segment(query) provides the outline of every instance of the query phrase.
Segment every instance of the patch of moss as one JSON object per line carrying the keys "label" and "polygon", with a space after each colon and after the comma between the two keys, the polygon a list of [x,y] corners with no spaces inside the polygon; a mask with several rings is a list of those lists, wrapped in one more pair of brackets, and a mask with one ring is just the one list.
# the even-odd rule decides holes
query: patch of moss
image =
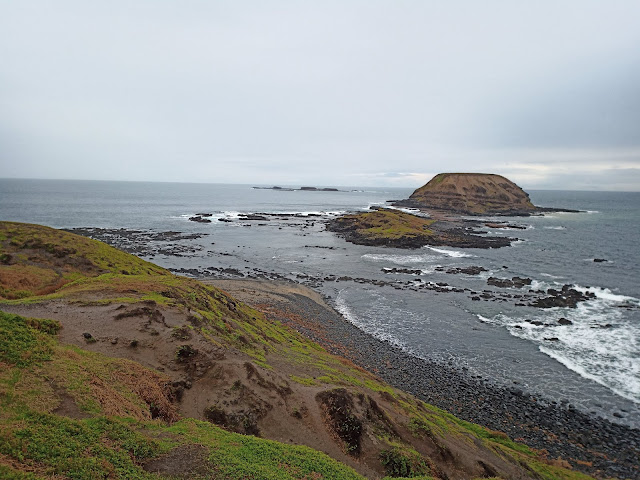
{"label": "patch of moss", "polygon": [[392,448],[380,452],[380,461],[385,468],[386,472],[390,477],[419,478],[432,478],[428,476],[431,472],[431,467],[428,461],[412,448],[408,446],[399,444],[394,444]]}
{"label": "patch of moss", "polygon": [[431,219],[427,219],[397,210],[385,209],[380,209],[372,212],[363,213],[352,215],[346,215],[336,219],[336,223],[352,230],[359,236],[378,239],[386,239],[395,240],[408,237],[428,237],[434,234],[428,227],[436,221]]}
{"label": "patch of moss", "polygon": [[317,385],[317,381],[310,377],[302,377],[294,375],[290,375],[290,379],[293,381],[302,385],[310,386],[314,386]]}
{"label": "patch of moss", "polygon": [[[40,323],[34,319],[28,320],[22,317],[5,313],[0,311],[0,361],[20,367],[25,367],[37,363],[41,363],[51,358],[52,348],[53,343],[46,332],[52,330],[54,322],[46,323]],[[45,333],[37,328],[42,327]]]}

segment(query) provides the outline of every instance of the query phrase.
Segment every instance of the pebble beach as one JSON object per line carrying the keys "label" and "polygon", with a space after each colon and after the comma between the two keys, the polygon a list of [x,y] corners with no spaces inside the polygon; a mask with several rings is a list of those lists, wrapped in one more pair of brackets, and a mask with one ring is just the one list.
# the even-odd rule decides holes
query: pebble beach
{"label": "pebble beach", "polygon": [[463,419],[507,434],[514,439],[536,449],[549,451],[549,458],[570,462],[576,468],[597,477],[640,478],[640,431],[580,412],[570,404],[558,403],[529,395],[516,387],[507,388],[496,385],[489,379],[469,375],[464,369],[415,357],[388,342],[379,340],[357,328],[331,307],[329,298],[324,300],[315,292],[302,286],[285,282],[254,280],[220,280],[204,279],[207,283],[211,283],[266,313],[272,319],[281,321],[319,343],[332,353],[348,358],[357,365],[373,372],[387,382]]}

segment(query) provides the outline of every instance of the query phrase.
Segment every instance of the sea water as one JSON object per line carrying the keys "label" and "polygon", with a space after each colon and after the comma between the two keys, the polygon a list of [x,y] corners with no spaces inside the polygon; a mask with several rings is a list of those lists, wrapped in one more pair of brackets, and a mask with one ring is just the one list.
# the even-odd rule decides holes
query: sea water
{"label": "sea water", "polygon": [[[260,190],[244,185],[24,180],[0,180],[0,219],[43,224],[59,228],[88,227],[202,233],[203,237],[178,242],[191,247],[188,255],[149,254],[146,258],[165,267],[179,269],[234,268],[240,276],[268,272],[296,281],[307,277],[347,320],[367,332],[401,347],[411,354],[459,366],[502,385],[515,385],[545,399],[570,402],[579,408],[629,425],[640,426],[640,255],[637,242],[640,232],[640,193],[606,192],[531,191],[531,198],[535,205],[583,210],[583,213],[552,213],[541,216],[507,219],[526,229],[510,230],[483,228],[490,234],[520,238],[512,247],[485,250],[432,247],[410,250],[352,245],[324,229],[324,221],[346,212],[363,211],[392,199],[406,198],[413,189],[357,187],[341,187],[339,192]],[[428,282],[447,284],[451,289],[524,294],[530,289],[560,288],[565,283],[596,296],[574,308],[535,308],[498,300],[476,301],[467,293],[421,289]],[[499,289],[486,285],[489,276],[505,278],[516,276],[532,278],[532,284],[523,288]],[[291,215],[262,222],[241,221],[241,213],[277,213]],[[341,276],[402,283],[416,288],[397,288],[347,280],[334,281]],[[446,274],[451,267],[480,266],[488,270],[478,275]],[[211,224],[188,221],[195,213],[211,213]],[[393,267],[419,270],[421,274],[385,273]],[[571,324],[557,325],[559,318],[570,320]]]}

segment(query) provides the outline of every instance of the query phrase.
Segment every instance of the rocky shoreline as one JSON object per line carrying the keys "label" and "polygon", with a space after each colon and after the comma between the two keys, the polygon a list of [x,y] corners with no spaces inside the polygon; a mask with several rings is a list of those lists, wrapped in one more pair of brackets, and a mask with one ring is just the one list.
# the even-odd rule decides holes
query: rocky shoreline
{"label": "rocky shoreline", "polygon": [[[375,372],[386,381],[462,418],[508,434],[513,438],[535,448],[548,451],[550,458],[567,460],[576,468],[600,477],[639,478],[640,431],[580,412],[570,405],[532,397],[515,386],[510,388],[498,387],[488,379],[474,377],[452,364],[442,364],[417,358],[390,344],[376,339],[355,327],[317,298],[313,300],[301,294],[264,301],[271,317],[285,322],[322,344],[332,352],[348,358],[362,367]],[[429,292],[463,292],[473,300],[510,302],[542,308],[561,305],[572,306],[587,299],[588,292],[578,292],[570,285],[547,290],[525,290],[518,287],[530,285],[530,279],[519,277],[502,278],[493,275],[486,280],[489,290],[458,289],[447,284],[422,281],[418,270],[399,268],[383,270],[389,280],[345,277],[318,277],[300,274],[294,279],[254,268],[243,271],[227,267],[171,268],[179,274],[247,285],[278,285],[282,279],[289,285],[315,287],[325,282],[352,282]],[[138,255],[168,254],[174,257],[201,255],[199,246],[181,241],[200,234],[186,234],[178,232],[152,232],[100,229],[75,229],[76,233],[99,238]],[[448,274],[478,275],[487,270],[477,265],[461,268],[441,269]],[[560,318],[550,326],[565,325],[566,319]],[[240,297],[242,292],[228,290],[232,295]],[[248,303],[255,303],[249,298],[241,299]],[[238,280],[239,276],[252,279]]]}
{"label": "rocky shoreline", "polygon": [[441,205],[436,207],[426,207],[423,203],[410,199],[401,199],[397,200],[390,200],[389,203],[392,207],[409,208],[427,211],[438,211],[443,214],[473,216],[482,216],[489,215],[497,217],[527,217],[546,214],[544,213],[585,213],[582,210],[570,209],[559,207],[544,207],[536,206],[531,210],[509,210],[504,212],[476,213],[470,212],[464,209],[444,208]]}
{"label": "rocky shoreline", "polygon": [[[583,413],[568,403],[558,403],[530,395],[516,387],[506,388],[493,384],[490,379],[475,377],[452,364],[443,364],[418,358],[387,342],[379,340],[353,326],[338,313],[309,296],[298,293],[282,293],[266,298],[261,295],[259,308],[271,318],[282,321],[321,344],[331,352],[347,358],[362,367],[375,373],[389,383],[408,392],[461,418],[507,434],[512,438],[539,450],[546,450],[551,458],[570,463],[574,468],[599,477],[640,478],[640,431]],[[264,282],[252,280],[207,280],[234,295],[247,294],[252,288],[263,289]],[[251,296],[242,299],[251,303]]]}
{"label": "rocky shoreline", "polygon": [[371,212],[348,215],[328,220],[326,224],[326,230],[337,234],[348,242],[361,245],[413,249],[421,248],[427,245],[434,246],[448,246],[460,248],[499,248],[509,246],[519,239],[502,236],[486,236],[484,231],[477,230],[481,223],[471,220],[438,218],[440,219],[429,219],[393,209],[378,207],[371,207]]}

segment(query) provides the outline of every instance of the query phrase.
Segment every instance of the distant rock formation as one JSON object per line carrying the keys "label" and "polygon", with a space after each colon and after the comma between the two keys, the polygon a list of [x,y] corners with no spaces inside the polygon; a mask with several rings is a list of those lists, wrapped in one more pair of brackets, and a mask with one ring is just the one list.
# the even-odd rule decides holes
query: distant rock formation
{"label": "distant rock formation", "polygon": [[450,211],[455,213],[472,215],[493,214],[526,215],[538,211],[536,207],[532,204],[527,193],[522,190],[519,186],[502,176],[494,174],[462,173],[442,173],[437,175],[425,185],[415,190],[408,200],[395,202],[399,205],[421,208],[429,208]]}
{"label": "distant rock formation", "polygon": [[336,188],[330,187],[324,187],[324,188],[309,186],[303,186],[298,189],[290,188],[286,188],[278,186],[268,187],[264,187],[254,186],[253,189],[264,190],[290,191],[301,191],[334,192],[338,192],[343,191]]}

